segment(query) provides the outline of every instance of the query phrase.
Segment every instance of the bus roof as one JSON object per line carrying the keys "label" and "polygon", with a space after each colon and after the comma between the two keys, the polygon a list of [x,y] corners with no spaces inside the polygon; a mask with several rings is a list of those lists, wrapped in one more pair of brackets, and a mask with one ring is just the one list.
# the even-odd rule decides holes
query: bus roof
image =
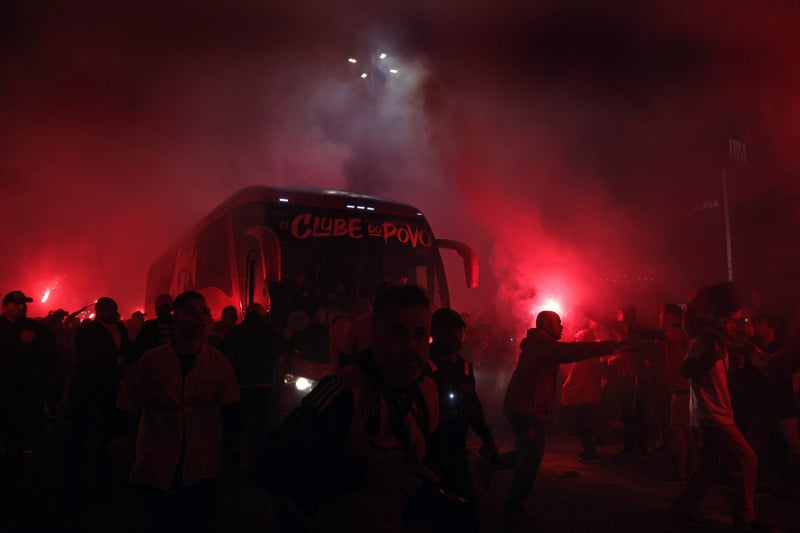
{"label": "bus roof", "polygon": [[251,186],[235,193],[211,212],[194,228],[198,230],[213,222],[228,211],[242,205],[259,202],[286,205],[295,205],[346,210],[350,209],[399,216],[417,216],[422,214],[416,207],[387,199],[339,190],[317,188],[256,186]]}

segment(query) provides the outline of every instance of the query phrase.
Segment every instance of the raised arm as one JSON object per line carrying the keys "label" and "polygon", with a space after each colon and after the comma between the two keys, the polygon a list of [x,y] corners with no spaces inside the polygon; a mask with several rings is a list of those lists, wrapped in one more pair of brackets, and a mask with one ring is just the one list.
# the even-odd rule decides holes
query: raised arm
{"label": "raised arm", "polygon": [[571,363],[611,354],[615,350],[617,343],[610,341],[602,342],[583,342],[555,343],[552,348],[552,352],[555,362],[562,364]]}

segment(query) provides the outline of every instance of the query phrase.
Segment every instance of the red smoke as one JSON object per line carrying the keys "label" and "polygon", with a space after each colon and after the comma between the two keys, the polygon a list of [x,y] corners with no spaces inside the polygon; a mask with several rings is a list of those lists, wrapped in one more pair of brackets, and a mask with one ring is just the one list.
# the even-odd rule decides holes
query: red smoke
{"label": "red smoke", "polygon": [[[542,298],[559,298],[567,311],[601,300],[611,306],[634,298],[679,299],[697,283],[722,279],[726,269],[717,229],[699,230],[707,221],[692,218],[695,203],[716,198],[728,137],[746,141],[753,159],[745,171],[731,173],[735,267],[743,283],[758,287],[769,255],[769,279],[791,284],[772,291],[776,295],[800,294],[797,278],[787,270],[797,258],[800,81],[796,7],[714,2],[672,11],[661,2],[598,2],[538,5],[501,11],[493,2],[471,2],[456,11],[451,3],[357,2],[352,8],[322,3],[314,9],[242,1],[225,4],[196,2],[191,7],[143,1],[130,9],[105,3],[73,5],[16,3],[1,19],[0,180],[5,238],[0,280],[2,290],[22,289],[39,300],[55,280],[61,280],[45,304],[32,304],[32,314],[41,314],[51,305],[72,310],[105,294],[119,299],[123,313],[143,305],[144,274],[149,263],[194,222],[237,189],[259,183],[349,188],[416,204],[428,215],[438,236],[465,240],[478,249],[483,266],[482,288],[470,294],[460,290],[460,272],[453,271],[454,306],[479,313],[491,299],[509,320],[524,321]],[[368,86],[350,72],[346,57],[388,51],[408,76]],[[648,279],[624,293],[608,280],[632,280]],[[716,225],[720,212],[710,211],[707,218]]]}

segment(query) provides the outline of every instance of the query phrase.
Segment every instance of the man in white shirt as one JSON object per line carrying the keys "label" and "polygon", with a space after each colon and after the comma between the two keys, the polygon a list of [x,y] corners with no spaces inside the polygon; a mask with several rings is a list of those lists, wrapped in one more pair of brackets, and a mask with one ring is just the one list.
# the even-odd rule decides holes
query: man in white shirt
{"label": "man in white shirt", "polygon": [[201,294],[189,290],[175,298],[176,337],[173,343],[157,347],[147,352],[129,369],[120,386],[117,408],[139,419],[136,447],[136,459],[130,475],[132,482],[146,487],[150,495],[152,528],[156,530],[172,530],[177,526],[193,532],[210,528],[211,481],[219,475],[222,469],[224,436],[237,449],[247,449],[239,415],[239,388],[233,369],[225,356],[205,342],[205,300]]}
{"label": "man in white shirt", "polygon": [[691,301],[684,320],[687,333],[691,340],[687,356],[682,366],[682,374],[690,380],[690,405],[692,425],[700,429],[702,440],[700,463],[670,507],[670,514],[677,518],[695,521],[694,513],[702,501],[716,473],[720,458],[727,464],[733,477],[732,498],[732,516],[734,524],[742,529],[757,531],[769,529],[756,521],[754,509],[757,463],[756,455],[745,438],[734,424],[734,416],[728,384],[729,350],[730,339],[726,333],[726,325],[743,314],[735,285],[726,282],[699,289]]}

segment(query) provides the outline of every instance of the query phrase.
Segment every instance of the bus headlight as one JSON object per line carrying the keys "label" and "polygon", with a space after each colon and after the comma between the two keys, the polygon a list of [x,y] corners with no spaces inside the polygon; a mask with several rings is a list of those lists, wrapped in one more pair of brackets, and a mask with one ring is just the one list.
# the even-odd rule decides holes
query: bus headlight
{"label": "bus headlight", "polygon": [[316,381],[308,378],[291,374],[285,374],[283,380],[284,384],[289,385],[294,384],[295,388],[299,391],[303,392],[307,392],[311,390],[316,385]]}
{"label": "bus headlight", "polygon": [[295,383],[295,387],[300,391],[305,391],[309,390],[313,387],[314,383],[306,378],[300,376]]}

